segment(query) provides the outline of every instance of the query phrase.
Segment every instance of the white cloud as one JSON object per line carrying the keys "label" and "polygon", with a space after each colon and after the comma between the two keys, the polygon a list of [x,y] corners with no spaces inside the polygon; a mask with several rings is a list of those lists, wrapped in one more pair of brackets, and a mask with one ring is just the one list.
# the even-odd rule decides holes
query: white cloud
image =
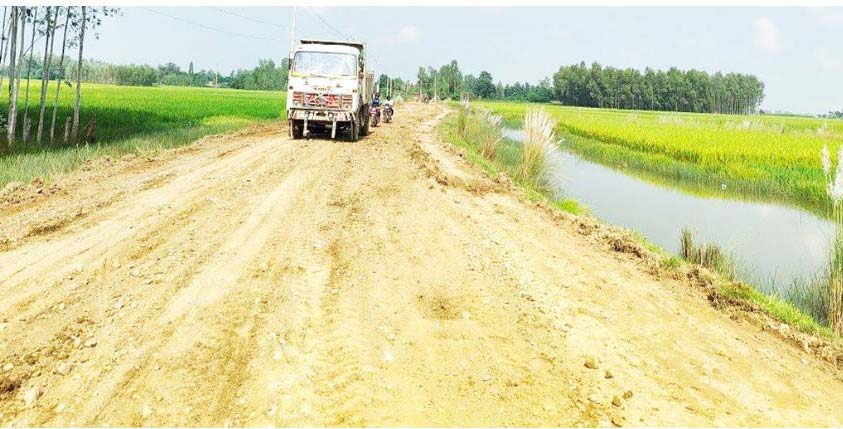
{"label": "white cloud", "polygon": [[420,30],[416,27],[412,25],[409,25],[402,28],[399,33],[399,39],[405,42],[415,43],[421,38],[421,34]]}
{"label": "white cloud", "polygon": [[781,38],[779,28],[773,21],[766,17],[762,17],[755,20],[753,24],[753,28],[755,35],[755,42],[757,46],[764,50],[771,52],[776,52],[780,50],[782,46]]}
{"label": "white cloud", "polygon": [[823,70],[835,70],[839,68],[843,64],[843,60],[833,55],[826,49],[822,47],[814,49],[814,55],[818,63]]}

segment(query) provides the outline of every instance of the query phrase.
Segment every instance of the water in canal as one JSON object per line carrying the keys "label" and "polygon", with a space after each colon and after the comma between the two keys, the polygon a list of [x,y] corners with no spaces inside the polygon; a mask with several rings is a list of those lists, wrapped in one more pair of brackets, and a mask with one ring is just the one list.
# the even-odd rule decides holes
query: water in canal
{"label": "water in canal", "polygon": [[[768,292],[781,292],[792,285],[795,279],[808,279],[820,273],[826,263],[834,228],[831,222],[798,208],[783,204],[742,200],[733,196],[719,198],[694,195],[669,185],[652,183],[606,166],[586,160],[566,150],[563,142],[561,151],[556,152],[550,161],[551,178],[561,196],[574,199],[588,208],[590,214],[605,222],[634,230],[673,254],[678,254],[681,231],[684,227],[692,230],[695,242],[716,243],[736,261],[739,277],[758,286]],[[506,128],[504,132],[506,137],[515,141],[524,141],[524,130]]]}

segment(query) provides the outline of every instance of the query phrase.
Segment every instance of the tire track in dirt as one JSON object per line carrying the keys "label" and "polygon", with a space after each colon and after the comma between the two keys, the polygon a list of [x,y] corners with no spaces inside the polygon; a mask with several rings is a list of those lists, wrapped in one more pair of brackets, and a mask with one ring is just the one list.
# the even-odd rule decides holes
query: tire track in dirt
{"label": "tire track in dirt", "polygon": [[[92,289],[115,281],[121,288],[140,287],[146,292],[151,283],[141,286],[142,282],[133,275],[143,269],[143,273],[155,273],[152,277],[165,274],[162,270],[171,270],[179,275],[169,276],[170,272],[160,278],[155,278],[155,283],[164,286],[164,290],[153,292],[152,296],[145,294],[138,296],[135,303],[147,304],[153,297],[160,301],[162,295],[157,292],[172,295],[172,292],[166,292],[171,286],[180,284],[178,277],[190,276],[190,264],[183,266],[184,261],[201,264],[207,258],[202,256],[202,248],[184,248],[185,245],[196,247],[197,223],[197,215],[201,215],[205,210],[219,208],[212,198],[199,198],[198,202],[188,200],[188,209],[169,217],[161,224],[151,228],[139,242],[146,243],[133,250],[129,250],[130,243],[126,247],[118,248],[113,259],[129,266],[116,268],[110,264],[113,260],[109,259],[100,267],[95,267],[92,274],[79,273],[80,282],[71,284],[74,290],[80,291],[96,301],[76,299],[82,308],[78,312],[84,315],[106,314],[111,312],[111,306],[122,306],[121,300],[130,300],[131,294],[124,294],[110,287],[106,289],[115,296],[117,302],[110,297],[91,296]],[[248,181],[259,181],[271,164],[272,159],[278,159],[286,151],[282,148],[272,157],[259,157],[256,161],[242,164],[243,171],[248,174],[244,177]],[[148,249],[139,248],[149,246],[148,239],[154,237],[154,247],[160,247],[166,243],[169,247],[168,252],[161,252],[151,261],[146,261],[146,266],[140,265],[136,267],[131,263],[132,259],[127,253],[133,253],[139,256],[145,253],[156,254]],[[234,193],[239,184],[228,184],[221,182],[223,188],[217,191],[224,196]],[[53,300],[62,302],[61,309],[64,312],[75,310],[67,302],[67,298],[59,294]],[[161,302],[147,307],[147,311],[160,311]],[[170,256],[179,256],[172,266],[166,262]],[[271,167],[268,176],[285,170]],[[56,281],[56,285],[73,280],[66,277]],[[29,326],[36,322],[23,318],[20,322],[28,322]],[[45,346],[36,344],[32,346],[36,351]],[[226,236],[210,236],[218,240],[224,240]],[[245,211],[237,211],[233,214],[249,213]],[[49,329],[61,329],[60,326],[53,326]],[[183,228],[190,228],[190,231],[182,232]],[[244,207],[243,203],[239,203],[238,209]],[[261,200],[253,196],[249,196],[250,199]],[[213,239],[208,245],[214,246]],[[215,229],[212,225],[207,229]],[[16,324],[10,324],[13,329]],[[168,226],[172,222],[174,226]],[[48,342],[47,347],[51,347]]]}

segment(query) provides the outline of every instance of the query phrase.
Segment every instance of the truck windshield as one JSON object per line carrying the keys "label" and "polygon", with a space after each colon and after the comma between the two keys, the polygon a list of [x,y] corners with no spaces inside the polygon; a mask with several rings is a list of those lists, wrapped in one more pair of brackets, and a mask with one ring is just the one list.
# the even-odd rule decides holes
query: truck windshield
{"label": "truck windshield", "polygon": [[356,56],[351,54],[339,53],[315,52],[296,52],[293,64],[293,72],[306,75],[341,76],[356,76]]}

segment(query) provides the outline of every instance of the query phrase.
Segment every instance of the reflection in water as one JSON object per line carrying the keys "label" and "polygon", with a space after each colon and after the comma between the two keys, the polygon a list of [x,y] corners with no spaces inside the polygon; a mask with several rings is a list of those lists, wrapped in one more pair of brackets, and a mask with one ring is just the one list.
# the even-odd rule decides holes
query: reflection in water
{"label": "reflection in water", "polygon": [[[820,273],[826,263],[829,246],[835,230],[832,223],[800,209],[777,203],[762,203],[691,195],[671,187],[653,184],[602,165],[585,160],[563,149],[550,158],[550,173],[562,196],[574,199],[587,207],[592,215],[608,223],[632,229],[674,254],[678,253],[681,230],[686,227],[691,230],[696,241],[716,243],[736,261],[740,277],[757,285],[769,292],[790,286],[796,278],[806,279]],[[505,137],[523,142],[523,130],[504,129]]]}

